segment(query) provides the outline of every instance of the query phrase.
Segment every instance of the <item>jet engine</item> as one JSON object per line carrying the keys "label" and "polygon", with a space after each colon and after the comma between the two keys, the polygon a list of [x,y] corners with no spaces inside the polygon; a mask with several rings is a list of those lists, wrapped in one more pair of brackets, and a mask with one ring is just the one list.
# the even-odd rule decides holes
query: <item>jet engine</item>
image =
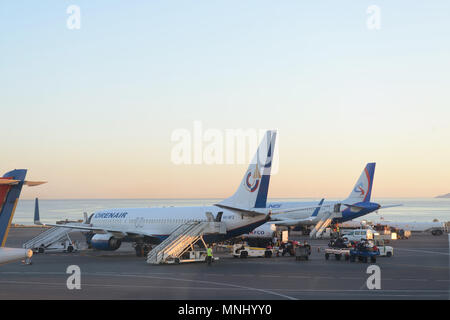
{"label": "jet engine", "polygon": [[121,245],[121,239],[115,237],[111,234],[96,234],[91,238],[90,243],[92,247],[98,250],[104,250],[113,251],[118,249]]}

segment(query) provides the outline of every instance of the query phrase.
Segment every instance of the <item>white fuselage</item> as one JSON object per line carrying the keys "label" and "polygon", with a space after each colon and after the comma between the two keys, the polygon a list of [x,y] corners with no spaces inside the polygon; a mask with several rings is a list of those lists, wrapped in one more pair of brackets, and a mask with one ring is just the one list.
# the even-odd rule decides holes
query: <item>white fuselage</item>
{"label": "white fuselage", "polygon": [[[293,219],[305,219],[311,217],[315,209],[314,205],[317,206],[318,202],[309,202],[272,202],[267,204],[267,209],[280,210],[288,210],[291,208],[295,208],[308,207],[308,210],[302,210],[279,214],[280,215],[273,215],[278,219],[284,219],[288,220]],[[343,201],[333,201],[331,202],[324,202],[319,211],[317,215],[317,221],[326,213],[328,213],[333,210],[335,205]]]}
{"label": "white fuselage", "polygon": [[241,234],[252,230],[266,221],[265,216],[261,215],[253,217],[242,215],[236,212],[215,206],[193,206],[191,207],[172,207],[150,208],[135,208],[113,209],[102,210],[94,213],[90,220],[91,227],[120,230],[125,233],[133,233],[149,235],[156,237],[166,237],[172,233],[175,229],[181,225],[191,221],[207,221],[207,213],[210,212],[215,218],[219,212],[223,212],[221,221],[226,225],[227,234],[233,237],[235,233]]}
{"label": "white fuselage", "polygon": [[444,224],[441,222],[394,222],[382,220],[374,222],[373,221],[373,225],[384,225],[395,228],[400,229],[402,229],[410,231],[422,232],[431,230],[436,229],[444,229]]}
{"label": "white fuselage", "polygon": [[[274,216],[278,220],[285,220],[306,219],[310,217],[313,213],[315,209],[314,207],[319,202],[274,202],[266,204],[268,209],[279,210],[287,210],[291,208],[310,207],[309,209],[296,211],[275,215]],[[274,230],[276,228],[274,224],[269,221],[262,225],[258,227],[249,233],[244,235],[249,238],[268,238],[273,236]],[[334,209],[334,205],[341,202],[333,201],[335,202],[327,202],[322,205],[317,215],[308,222],[299,222],[292,225],[299,225],[303,224],[308,225],[315,224],[327,213]]]}
{"label": "white fuselage", "polygon": [[[107,209],[95,212],[90,219],[90,224],[96,228],[114,229],[119,230],[125,233],[133,233],[150,235],[160,238],[164,238],[171,234],[176,228],[185,223],[192,221],[207,221],[207,213],[210,212],[215,218],[219,212],[223,212],[221,221],[225,223],[228,237],[233,237],[248,233],[265,223],[265,216],[259,215],[254,217],[246,216],[234,211],[214,206],[194,206],[190,207],[164,207],[142,208],[125,208]],[[288,219],[298,219],[310,217],[315,208],[313,207],[318,202],[278,202],[269,204],[266,208],[258,209],[258,211],[268,213],[270,209],[276,210],[294,208],[311,205],[311,209],[275,215],[281,217]],[[317,216],[319,220],[324,213],[332,208],[335,202],[324,204]]]}

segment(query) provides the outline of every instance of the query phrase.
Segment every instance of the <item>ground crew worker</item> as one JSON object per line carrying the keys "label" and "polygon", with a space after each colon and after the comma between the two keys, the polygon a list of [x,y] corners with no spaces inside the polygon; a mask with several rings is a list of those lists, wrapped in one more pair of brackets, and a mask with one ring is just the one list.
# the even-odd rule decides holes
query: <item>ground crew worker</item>
{"label": "ground crew worker", "polygon": [[207,249],[207,260],[208,266],[210,266],[213,258],[213,255],[211,246],[210,245]]}

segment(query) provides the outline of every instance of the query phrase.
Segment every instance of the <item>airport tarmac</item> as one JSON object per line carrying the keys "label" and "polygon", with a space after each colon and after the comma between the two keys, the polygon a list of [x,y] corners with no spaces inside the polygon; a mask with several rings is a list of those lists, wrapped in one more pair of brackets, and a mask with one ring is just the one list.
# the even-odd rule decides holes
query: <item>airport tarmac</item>
{"label": "airport tarmac", "polygon": [[[366,272],[369,264],[345,261],[325,260],[323,252],[318,252],[318,248],[325,248],[328,240],[315,240],[310,242],[313,246],[313,252],[309,261],[296,261],[294,257],[284,257],[236,259],[226,254],[216,254],[221,258],[210,267],[203,263],[174,265],[148,265],[143,258],[136,257],[131,246],[127,244],[115,252],[87,251],[72,253],[57,253],[35,254],[32,265],[24,265],[18,262],[0,266],[0,299],[207,299],[245,299],[260,300],[287,299],[291,300],[302,299],[450,299],[449,239],[447,235],[439,236],[432,236],[428,234],[415,234],[408,240],[397,240],[391,244],[394,248],[394,256],[390,258],[381,257],[376,260],[381,270],[381,290],[368,290],[366,283],[369,276]],[[6,245],[12,247],[21,247],[22,243],[39,233],[39,228],[12,228]],[[69,290],[65,284],[69,275],[65,272],[69,265],[78,265],[81,270],[81,290]],[[73,238],[82,239],[81,235],[75,233]]]}

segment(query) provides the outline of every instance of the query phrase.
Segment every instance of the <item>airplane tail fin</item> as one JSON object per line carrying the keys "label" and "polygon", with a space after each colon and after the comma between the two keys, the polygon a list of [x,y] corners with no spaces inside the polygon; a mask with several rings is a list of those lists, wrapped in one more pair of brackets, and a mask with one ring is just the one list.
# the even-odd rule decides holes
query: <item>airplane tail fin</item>
{"label": "airplane tail fin", "polygon": [[17,169],[7,173],[2,177],[0,179],[0,247],[4,247],[15,211],[21,192],[23,185],[32,186],[37,186],[46,183],[45,181],[26,181],[25,178],[27,173],[27,169]]}
{"label": "airplane tail fin", "polygon": [[318,214],[325,199],[323,198],[322,198],[317,207],[317,209],[316,207],[312,215],[310,216],[312,217],[316,217]]}
{"label": "airplane tail fin", "polygon": [[27,171],[26,169],[21,169],[19,170],[14,170],[7,173],[0,179],[0,247],[3,247],[5,245],[10,226],[12,221],[21,191],[24,184]]}
{"label": "airplane tail fin", "polygon": [[247,170],[237,190],[232,196],[220,202],[218,205],[225,207],[230,207],[243,209],[258,208],[265,208],[267,199],[272,163],[276,137],[276,131],[267,131],[261,143],[258,148],[256,153]]}
{"label": "airplane tail fin", "polygon": [[355,203],[360,202],[370,202],[371,194],[373,183],[375,168],[376,163],[368,163],[362,173],[349,196],[346,200],[347,202],[351,202]]}

